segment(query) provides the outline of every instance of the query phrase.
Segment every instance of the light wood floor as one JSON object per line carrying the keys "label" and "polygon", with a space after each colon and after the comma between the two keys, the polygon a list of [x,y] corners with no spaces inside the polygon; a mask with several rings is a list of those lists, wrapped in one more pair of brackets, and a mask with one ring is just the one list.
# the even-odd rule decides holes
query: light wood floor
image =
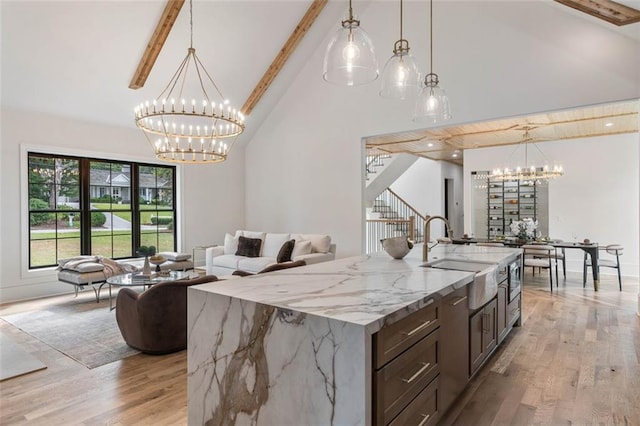
{"label": "light wood floor", "polygon": [[[598,294],[590,286],[583,290],[580,275],[570,275],[566,283],[561,283],[558,291],[550,294],[545,277],[527,275],[523,298],[524,325],[516,328],[469,385],[442,423],[457,425],[522,425],[609,424],[640,425],[640,318],[636,314],[638,281],[624,280],[622,292],[617,291],[617,280],[604,277]],[[47,365],[48,369],[0,382],[0,425],[34,424],[53,425],[124,425],[139,424],[172,425],[186,424],[186,351],[164,356],[137,355],[91,370],[1,320],[0,329]],[[0,315],[36,309],[68,299],[71,295],[0,306]],[[81,294],[91,304],[92,291]]]}

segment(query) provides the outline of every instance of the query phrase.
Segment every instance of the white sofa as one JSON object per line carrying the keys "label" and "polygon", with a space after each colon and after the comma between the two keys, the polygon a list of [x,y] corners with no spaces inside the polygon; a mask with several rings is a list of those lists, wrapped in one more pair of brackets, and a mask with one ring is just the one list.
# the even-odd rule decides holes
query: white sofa
{"label": "white sofa", "polygon": [[[308,264],[330,261],[335,259],[336,247],[331,241],[331,236],[319,234],[300,234],[270,233],[241,230],[237,230],[234,235],[226,233],[224,245],[207,248],[206,253],[206,273],[218,276],[231,275],[234,271],[239,270],[251,273],[256,273],[268,266],[277,263],[278,254],[286,241],[295,240],[291,260],[294,261],[303,260]],[[240,256],[236,255],[240,235],[246,238],[258,238],[262,240],[259,255],[255,257]]]}

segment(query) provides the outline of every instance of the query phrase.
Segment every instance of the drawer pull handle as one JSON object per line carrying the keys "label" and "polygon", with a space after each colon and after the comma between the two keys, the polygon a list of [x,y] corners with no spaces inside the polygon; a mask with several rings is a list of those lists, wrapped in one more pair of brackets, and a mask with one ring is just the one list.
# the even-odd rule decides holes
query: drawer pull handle
{"label": "drawer pull handle", "polygon": [[431,363],[420,363],[422,366],[413,376],[408,379],[400,379],[404,382],[407,383],[411,383],[418,377],[427,369],[429,368],[430,364]]}
{"label": "drawer pull handle", "polygon": [[430,320],[428,321],[422,322],[419,326],[408,332],[403,332],[401,333],[409,337],[416,333],[428,326],[432,321]]}
{"label": "drawer pull handle", "polygon": [[423,426],[427,422],[430,417],[430,414],[422,414],[420,415],[424,418],[423,419],[418,425],[419,426]]}
{"label": "drawer pull handle", "polygon": [[462,297],[456,301],[451,304],[453,306],[455,306],[462,302],[468,298],[469,297],[465,296],[463,297]]}

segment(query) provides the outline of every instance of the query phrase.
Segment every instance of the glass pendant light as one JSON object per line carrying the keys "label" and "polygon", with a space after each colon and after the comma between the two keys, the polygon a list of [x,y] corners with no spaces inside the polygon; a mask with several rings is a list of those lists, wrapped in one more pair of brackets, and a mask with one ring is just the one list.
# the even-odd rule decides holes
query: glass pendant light
{"label": "glass pendant light", "polygon": [[373,81],[379,76],[378,67],[372,42],[368,35],[360,26],[360,21],[353,18],[351,0],[349,0],[349,18],[342,22],[342,27],[336,33],[330,42],[325,53],[323,68],[323,79],[328,82],[340,85],[352,86],[365,84]]}
{"label": "glass pendant light", "polygon": [[382,79],[380,92],[380,96],[386,98],[403,100],[418,93],[420,76],[416,65],[413,58],[409,52],[409,44],[407,40],[403,39],[403,1],[400,0],[400,39],[394,43],[393,55],[386,63],[382,73]]}
{"label": "glass pendant light", "polygon": [[425,76],[425,80],[415,107],[413,121],[420,122],[427,122],[436,123],[440,121],[451,119],[450,105],[449,100],[444,90],[438,86],[439,82],[438,75],[433,72],[433,0],[430,0],[430,72]]}

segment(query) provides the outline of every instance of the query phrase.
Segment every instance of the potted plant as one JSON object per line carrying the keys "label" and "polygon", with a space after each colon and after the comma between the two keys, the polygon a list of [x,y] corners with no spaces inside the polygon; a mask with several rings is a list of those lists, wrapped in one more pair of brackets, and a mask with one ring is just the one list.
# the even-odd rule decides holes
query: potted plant
{"label": "potted plant", "polygon": [[144,256],[145,260],[143,270],[143,274],[147,275],[151,274],[149,259],[149,256],[155,255],[156,251],[156,247],[152,245],[150,246],[141,246],[136,250],[137,256]]}

